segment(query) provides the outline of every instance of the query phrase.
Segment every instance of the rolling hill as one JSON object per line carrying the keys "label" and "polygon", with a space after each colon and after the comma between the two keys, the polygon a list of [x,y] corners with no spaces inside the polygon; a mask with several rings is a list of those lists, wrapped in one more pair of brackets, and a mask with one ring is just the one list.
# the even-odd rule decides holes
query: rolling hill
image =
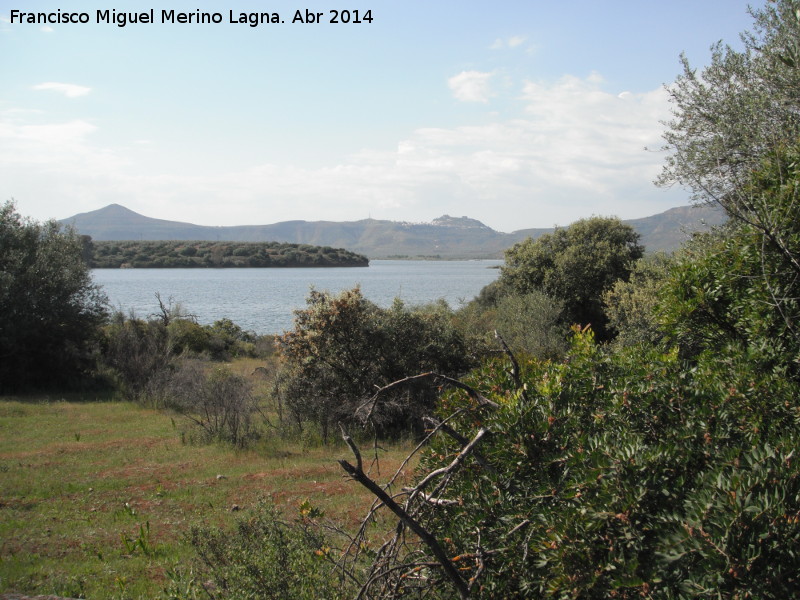
{"label": "rolling hill", "polygon": [[[272,241],[342,248],[374,258],[406,257],[411,258],[439,257],[444,258],[501,258],[504,250],[529,236],[535,238],[553,229],[524,229],[509,233],[497,232],[479,221],[465,217],[442,216],[429,223],[412,223],[370,219],[345,222],[321,221],[288,221],[265,225],[207,226],[147,217],[118,204],[112,204],[94,211],[78,214],[60,221],[97,241],[124,240],[176,240],[254,242]],[[642,241],[649,250],[674,250],[686,239],[688,233],[704,226],[722,223],[725,219],[721,212],[710,207],[686,207],[674,208],[654,216],[628,221],[642,236]]]}

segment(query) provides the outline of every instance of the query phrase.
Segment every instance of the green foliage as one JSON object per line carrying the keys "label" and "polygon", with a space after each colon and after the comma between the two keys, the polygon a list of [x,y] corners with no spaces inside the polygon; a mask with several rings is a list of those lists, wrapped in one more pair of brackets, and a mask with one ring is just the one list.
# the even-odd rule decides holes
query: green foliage
{"label": "green foliage", "polygon": [[276,242],[202,242],[166,241],[99,241],[92,244],[88,249],[91,268],[230,268],[308,267],[368,266],[368,259],[361,255],[342,249]]}
{"label": "green foliage", "polygon": [[673,258],[662,253],[656,253],[641,258],[634,265],[629,278],[617,280],[611,288],[603,296],[606,314],[609,320],[609,327],[616,333],[614,341],[620,345],[653,344],[659,343],[664,334],[657,312],[663,289],[669,276]]}
{"label": "green foliage", "polygon": [[496,311],[497,330],[512,349],[544,358],[561,356],[566,349],[567,336],[565,329],[559,326],[563,312],[563,304],[538,291],[532,291],[524,295],[513,295],[502,298],[498,303]]}
{"label": "green foliage", "polygon": [[70,229],[64,230],[55,222],[38,223],[21,217],[12,202],[6,202],[0,209],[0,391],[9,391],[31,386],[50,387],[77,384],[89,376],[93,366],[93,343],[98,327],[106,317],[106,298],[92,280],[82,254],[87,242]]}
{"label": "green foliage", "polygon": [[[720,231],[699,236],[671,262],[640,263],[629,284],[618,283],[605,298],[615,306],[611,317],[633,343],[598,346],[591,331],[576,329],[571,349],[563,362],[528,362],[519,375],[499,362],[488,362],[466,380],[495,402],[496,408],[454,391],[443,397],[441,414],[463,439],[475,439],[481,429],[492,433],[477,446],[483,461],[472,455],[456,473],[448,472],[436,489],[436,499],[453,500],[442,506],[418,499],[412,508],[430,533],[445,542],[476,597],[631,598],[787,598],[800,594],[800,466],[795,456],[800,436],[800,338],[795,330],[800,302],[800,237],[796,218],[799,152],[793,146],[772,149],[739,192],[749,200],[751,221],[733,222]],[[420,462],[421,474],[444,473],[464,445],[453,436],[436,435],[433,446]],[[399,563],[391,566],[378,560],[371,573],[376,585],[403,590],[412,565]],[[436,558],[419,543],[409,548],[414,564],[432,563]],[[440,597],[452,597],[451,584],[437,572],[433,584]],[[631,318],[638,309],[648,316],[644,319]]]}
{"label": "green foliage", "polygon": [[173,354],[166,327],[162,321],[153,320],[147,321],[126,316],[118,311],[103,329],[101,357],[101,367],[114,382],[116,387],[126,399],[145,403],[153,401],[158,404],[157,389],[168,373]]}
{"label": "green foliage", "polygon": [[[800,589],[800,468],[794,456],[798,437],[797,386],[762,374],[744,361],[729,365],[710,364],[690,370],[674,353],[610,351],[595,344],[591,331],[576,332],[566,361],[558,363],[529,362],[523,366],[524,395],[502,361],[489,362],[466,380],[500,405],[497,409],[478,407],[460,391],[445,395],[442,411],[452,427],[470,439],[483,427],[492,433],[476,447],[491,468],[482,465],[472,456],[436,490],[436,497],[456,500],[445,507],[418,500],[415,509],[423,525],[443,543],[477,598],[605,598],[612,597],[697,598],[793,597]],[[420,463],[420,477],[450,464],[462,447],[450,437],[439,433]],[[451,598],[454,592],[437,568],[430,571],[430,584],[436,591],[430,597]],[[390,571],[384,564],[375,585],[385,580],[402,587],[412,567]],[[415,564],[436,563],[425,547],[416,543],[409,550]]]}
{"label": "green foliage", "polygon": [[770,221],[773,234],[767,234],[758,223],[738,222],[715,235],[700,236],[681,253],[664,302],[663,311],[669,330],[685,356],[696,357],[703,353],[721,354],[742,353],[768,372],[796,378],[800,375],[800,335],[796,324],[800,315],[800,226],[795,216],[800,182],[797,147],[777,150],[753,176],[753,182],[745,188],[751,205],[763,221]]}
{"label": "green foliage", "polygon": [[601,339],[608,337],[607,318],[603,309],[602,296],[618,280],[627,278],[635,262],[643,255],[644,249],[638,242],[639,236],[632,227],[615,218],[594,217],[578,221],[566,228],[557,228],[553,234],[546,234],[534,240],[530,238],[514,246],[506,252],[505,261],[498,286],[522,295],[537,290],[564,303],[564,318],[569,324],[591,325]]}
{"label": "green foliage", "polygon": [[254,357],[258,355],[256,344],[261,340],[253,333],[245,330],[229,319],[225,318],[215,322],[210,326],[202,327],[209,337],[207,350],[211,353],[213,359],[228,359],[238,357]]}
{"label": "green foliage", "polygon": [[[308,307],[295,313],[295,328],[278,339],[279,349],[285,361],[279,380],[278,397],[299,422],[312,421],[321,424],[326,439],[331,423],[353,421],[357,407],[374,395],[376,388],[408,376],[431,370],[450,375],[462,374],[469,365],[463,338],[453,326],[449,309],[444,305],[409,308],[397,299],[390,309],[382,309],[368,300],[355,288],[336,295],[312,290],[307,300]],[[420,427],[419,417],[432,409],[436,392],[426,385],[420,384],[403,389],[402,393],[387,395],[372,412],[372,422],[384,433]]]}
{"label": "green foliage", "polygon": [[563,356],[567,346],[568,328],[562,323],[563,304],[537,290],[522,294],[513,294],[499,295],[490,301],[484,302],[492,292],[487,290],[491,285],[484,288],[482,296],[459,310],[455,318],[458,327],[463,330],[470,341],[470,347],[476,348],[479,354],[488,354],[490,349],[498,349],[498,342],[493,339],[496,331],[514,352],[544,358],[554,358]]}
{"label": "green foliage", "polygon": [[194,321],[189,319],[176,319],[171,321],[167,327],[167,332],[171,349],[174,354],[186,353],[201,354],[209,348],[211,336],[208,330]]}
{"label": "green foliage", "polygon": [[[210,590],[214,598],[235,600],[260,599],[288,599],[309,600],[321,598],[331,599],[351,597],[350,590],[341,573],[336,573],[327,555],[331,552],[329,540],[311,522],[314,513],[308,512],[292,523],[284,522],[273,507],[261,502],[248,517],[240,520],[234,532],[194,527],[191,532],[190,540],[197,550],[202,564],[199,571],[211,581],[202,585]],[[172,598],[186,600],[201,589],[198,583],[188,587],[175,582]]]}

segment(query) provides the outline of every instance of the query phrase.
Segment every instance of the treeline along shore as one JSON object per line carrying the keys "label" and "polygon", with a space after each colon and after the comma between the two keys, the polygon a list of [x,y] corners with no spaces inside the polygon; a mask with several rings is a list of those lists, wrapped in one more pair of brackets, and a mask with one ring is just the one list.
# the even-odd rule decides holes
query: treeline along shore
{"label": "treeline along shore", "polygon": [[369,263],[368,257],[343,249],[302,244],[274,242],[147,241],[92,241],[87,235],[84,239],[84,254],[90,268],[276,268],[299,267],[367,267]]}

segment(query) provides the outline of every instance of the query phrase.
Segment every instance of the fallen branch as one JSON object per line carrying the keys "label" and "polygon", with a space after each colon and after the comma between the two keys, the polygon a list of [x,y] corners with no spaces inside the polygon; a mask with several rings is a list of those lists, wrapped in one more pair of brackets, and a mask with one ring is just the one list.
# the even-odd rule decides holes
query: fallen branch
{"label": "fallen branch", "polygon": [[[433,535],[431,534],[402,508],[395,500],[365,474],[361,468],[352,465],[345,460],[338,460],[339,463],[348,474],[371,492],[388,508],[410,529],[415,533],[430,550],[439,563],[446,574],[458,591],[461,598],[465,599],[469,598],[469,587],[450,560],[444,550]],[[356,445],[348,435],[349,441],[345,440],[352,449]],[[360,465],[360,453],[356,454],[357,461]]]}
{"label": "fallen branch", "polygon": [[[434,430],[438,429],[450,436],[463,448],[469,444],[469,439],[459,433],[445,423],[441,422],[434,418],[426,416],[422,419],[430,425],[434,426]],[[474,450],[473,455],[476,461],[487,471],[494,474],[497,473],[496,469],[487,461],[479,451]]]}
{"label": "fallen branch", "polygon": [[448,475],[461,465],[467,457],[484,437],[490,433],[486,428],[481,428],[472,440],[468,443],[448,466],[437,469],[429,473],[415,486],[416,492],[421,492],[423,488],[427,486],[434,478],[444,475]]}

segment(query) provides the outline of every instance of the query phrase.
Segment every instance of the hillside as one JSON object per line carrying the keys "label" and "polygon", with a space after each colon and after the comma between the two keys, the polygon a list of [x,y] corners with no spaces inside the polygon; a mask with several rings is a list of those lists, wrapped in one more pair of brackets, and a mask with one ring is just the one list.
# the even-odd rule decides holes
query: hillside
{"label": "hillside", "polygon": [[[553,229],[524,229],[509,233],[498,232],[474,219],[444,215],[428,223],[411,223],[370,219],[346,222],[318,221],[289,221],[263,225],[221,226],[205,226],[146,217],[117,204],[112,204],[101,209],[63,219],[60,223],[72,225],[82,234],[90,235],[94,241],[134,240],[141,241],[174,240],[178,241],[281,242],[343,248],[373,258],[402,257],[416,258],[420,257],[465,258],[502,257],[503,250],[528,237],[537,237]],[[713,225],[723,222],[722,213],[709,207],[678,207],[650,217],[629,221],[642,235],[642,241],[650,251],[676,249],[686,238],[686,232],[700,228],[704,222]]]}

